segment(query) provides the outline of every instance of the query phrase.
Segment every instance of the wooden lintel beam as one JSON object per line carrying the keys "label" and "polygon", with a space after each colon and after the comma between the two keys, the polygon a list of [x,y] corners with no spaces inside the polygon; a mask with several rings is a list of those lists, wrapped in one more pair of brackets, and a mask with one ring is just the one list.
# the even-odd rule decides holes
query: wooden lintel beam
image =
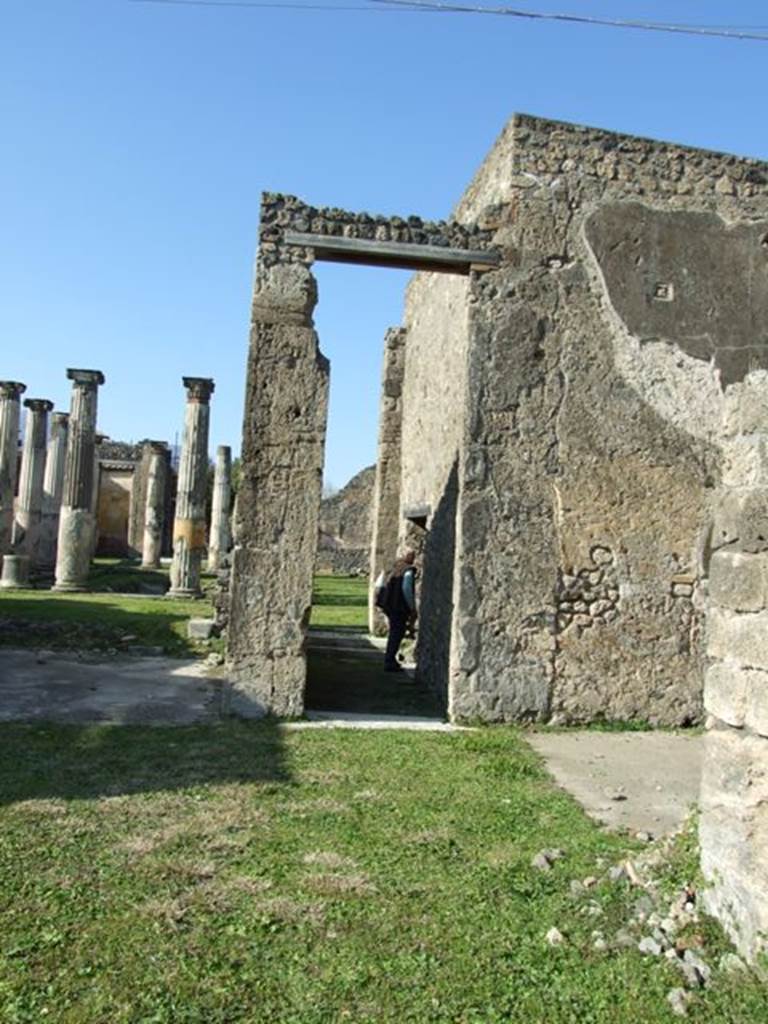
{"label": "wooden lintel beam", "polygon": [[476,269],[493,269],[498,266],[499,258],[497,254],[485,251],[467,250],[421,244],[361,239],[293,232],[285,232],[283,239],[284,244],[311,248],[318,260],[450,273],[467,274]]}

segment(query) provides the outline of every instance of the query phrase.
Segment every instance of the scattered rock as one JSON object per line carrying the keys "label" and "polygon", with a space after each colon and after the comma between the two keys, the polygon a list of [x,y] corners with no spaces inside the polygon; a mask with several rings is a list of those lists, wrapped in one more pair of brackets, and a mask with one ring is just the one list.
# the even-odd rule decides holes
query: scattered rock
{"label": "scattered rock", "polygon": [[593,876],[589,876],[583,880],[582,884],[585,889],[591,888],[597,885],[597,878]]}
{"label": "scattered rock", "polygon": [[623,864],[617,865],[611,867],[608,872],[608,877],[611,882],[617,882],[626,877],[626,872]]}
{"label": "scattered rock", "polygon": [[555,927],[551,927],[545,935],[546,942],[551,946],[561,945],[565,942],[565,938],[561,932]]}
{"label": "scattered rock", "polygon": [[720,960],[718,965],[720,970],[726,973],[730,973],[747,972],[747,967],[743,960],[738,955],[729,952],[723,955]]}
{"label": "scattered rock", "polygon": [[[692,987],[705,987],[709,982],[711,978],[711,968],[696,954],[690,949],[686,949],[683,955],[682,962],[683,967],[686,978],[693,977],[693,982]],[[693,976],[684,968],[690,968],[695,972]]]}
{"label": "scattered rock", "polygon": [[656,939],[650,936],[646,936],[638,943],[638,950],[645,955],[650,955],[659,956],[662,952],[662,947]]}
{"label": "scattered rock", "polygon": [[667,996],[667,1000],[673,1013],[678,1016],[687,1016],[690,999],[690,994],[681,988],[675,988],[670,991]]}
{"label": "scattered rock", "polygon": [[542,849],[531,861],[531,866],[540,870],[549,871],[553,863],[564,856],[564,852],[560,849],[556,848]]}
{"label": "scattered rock", "polygon": [[187,624],[187,635],[189,639],[200,640],[207,640],[212,636],[215,624],[214,619],[191,618]]}

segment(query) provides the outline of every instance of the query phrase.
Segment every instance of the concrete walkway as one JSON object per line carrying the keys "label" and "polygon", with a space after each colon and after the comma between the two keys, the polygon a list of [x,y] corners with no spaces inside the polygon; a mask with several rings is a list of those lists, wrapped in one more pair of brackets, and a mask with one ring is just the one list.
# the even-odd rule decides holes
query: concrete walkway
{"label": "concrete walkway", "polygon": [[526,739],[541,754],[556,782],[576,799],[594,819],[611,828],[647,832],[655,837],[675,829],[698,799],[704,736],[697,734],[658,731],[609,733],[591,730],[532,733]]}
{"label": "concrete walkway", "polygon": [[0,653],[0,722],[17,721],[43,721],[79,724],[95,723],[179,725],[216,720],[220,714],[221,682],[207,676],[205,666],[199,661],[184,661],[168,658],[114,658],[107,661],[95,661],[91,655],[86,658],[71,654],[1,648]]}

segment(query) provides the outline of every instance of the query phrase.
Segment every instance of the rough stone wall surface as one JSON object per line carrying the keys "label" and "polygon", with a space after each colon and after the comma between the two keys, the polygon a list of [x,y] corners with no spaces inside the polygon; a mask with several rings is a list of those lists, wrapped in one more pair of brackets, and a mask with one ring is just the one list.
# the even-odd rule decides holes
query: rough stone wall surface
{"label": "rough stone wall surface", "polygon": [[403,328],[390,328],[385,335],[381,388],[377,458],[372,496],[369,592],[369,629],[372,634],[383,635],[387,632],[386,617],[374,606],[375,584],[381,572],[393,565],[397,557],[400,518],[402,417],[402,392],[407,334]]}
{"label": "rough stone wall surface", "polygon": [[311,316],[317,299],[316,284],[308,268],[291,263],[258,268],[254,299],[244,418],[241,483],[234,518],[234,543],[228,635],[229,678],[233,681],[232,708],[243,715],[259,715],[268,710],[283,716],[302,713],[306,670],[304,640],[311,606],[313,568],[315,563],[327,410],[329,365],[319,351]]}
{"label": "rough stone wall surface", "polygon": [[404,321],[407,339],[402,402],[402,455],[401,508],[404,513],[421,508],[429,508],[428,531],[422,537],[415,536],[413,528],[401,515],[399,548],[416,545],[421,549],[420,610],[417,654],[420,674],[433,690],[444,695],[447,690],[452,609],[458,455],[464,431],[467,354],[467,318],[469,279],[461,276],[419,272],[407,288]]}
{"label": "rough stone wall surface", "polygon": [[704,700],[709,715],[702,780],[700,830],[703,873],[711,885],[705,896],[708,908],[721,919],[744,955],[751,959],[768,949],[768,752],[768,371],[755,371],[743,382],[726,389],[724,414],[725,472],[715,511],[709,581],[708,652],[712,660],[706,674]]}
{"label": "rough stone wall surface", "polygon": [[[757,283],[765,256],[766,168],[752,161],[520,117],[514,119],[456,212],[497,228],[493,239],[504,255],[501,269],[472,279],[466,403],[469,414],[459,467],[459,551],[452,644],[452,712],[467,717],[643,718],[668,724],[696,720],[701,712],[703,578],[706,573],[706,527],[721,460],[718,430],[723,385],[764,363],[764,287]],[[483,174],[509,174],[502,185],[482,180]],[[733,315],[738,326],[730,335],[721,327]],[[481,212],[477,206],[490,198],[496,203]]]}

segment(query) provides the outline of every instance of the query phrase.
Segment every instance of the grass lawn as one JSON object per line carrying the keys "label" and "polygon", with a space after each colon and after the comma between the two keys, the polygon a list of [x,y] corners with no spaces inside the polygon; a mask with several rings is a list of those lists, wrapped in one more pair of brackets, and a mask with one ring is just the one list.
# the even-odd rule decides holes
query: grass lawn
{"label": "grass lawn", "polygon": [[325,575],[316,575],[314,581],[312,610],[310,621],[310,626],[364,632],[368,629],[368,582],[366,578]]}
{"label": "grass lawn", "polygon": [[[0,1019],[5,1024],[50,1020],[62,1024],[300,1024],[411,1022],[557,1024],[670,1022],[666,993],[680,983],[678,972],[661,957],[642,957],[634,948],[595,952],[591,933],[598,927],[610,939],[638,897],[628,884],[602,882],[588,893],[596,915],[570,893],[570,880],[598,874],[626,852],[626,839],[600,831],[549,779],[513,729],[493,729],[457,735],[284,731],[271,723],[228,723],[215,727],[165,729],[0,726]],[[765,1022],[768,996],[754,980],[717,975],[715,984],[696,998],[690,1018],[698,1022]],[[684,845],[667,875],[670,887],[691,876],[693,855]],[[557,845],[566,853],[547,874],[529,867],[535,852]],[[554,924],[566,935],[566,944],[552,949],[543,937]]]}
{"label": "grass lawn", "polygon": [[[192,601],[142,596],[142,586],[162,590],[167,583],[167,571],[144,572],[134,563],[113,559],[98,559],[94,564],[88,581],[92,592],[80,594],[57,594],[47,590],[0,591],[0,645],[72,650],[121,650],[130,645],[159,646],[170,656],[196,656],[223,649],[223,642],[215,640],[206,646],[187,640],[186,627],[189,617],[210,618],[213,613],[209,600]],[[312,613],[312,625],[363,632],[367,626],[367,581],[358,579],[322,576],[315,579],[315,602]],[[203,586],[209,585],[212,580],[203,574]]]}

